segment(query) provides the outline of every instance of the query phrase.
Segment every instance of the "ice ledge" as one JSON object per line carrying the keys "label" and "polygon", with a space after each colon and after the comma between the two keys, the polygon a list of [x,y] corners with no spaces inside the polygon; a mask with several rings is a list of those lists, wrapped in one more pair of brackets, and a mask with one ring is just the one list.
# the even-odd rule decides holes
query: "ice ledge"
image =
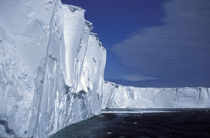
{"label": "ice ledge", "polygon": [[84,12],[86,11],[82,8],[78,6],[71,5],[65,4],[63,4],[63,6],[67,6],[73,13],[79,11]]}
{"label": "ice ledge", "polygon": [[85,24],[87,25],[91,32],[93,30],[93,26],[92,22],[91,22],[87,20],[85,20]]}

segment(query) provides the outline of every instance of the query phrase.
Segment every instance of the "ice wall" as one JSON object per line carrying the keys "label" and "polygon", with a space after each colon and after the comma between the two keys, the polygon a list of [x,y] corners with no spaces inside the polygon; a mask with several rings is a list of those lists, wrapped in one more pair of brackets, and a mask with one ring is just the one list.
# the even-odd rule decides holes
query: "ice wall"
{"label": "ice wall", "polygon": [[103,102],[102,107],[103,109],[110,108],[205,108],[210,107],[210,88],[199,87],[193,88],[194,87],[172,88],[141,88],[129,86],[125,86],[119,85],[109,82],[105,82],[103,86],[104,93],[103,96]]}
{"label": "ice wall", "polygon": [[0,0],[0,137],[23,137],[44,138],[73,123],[83,120],[101,113],[102,108],[148,108],[201,107],[209,107],[210,103],[209,94],[210,88],[144,88],[126,87],[109,82],[105,82],[103,77],[106,58],[106,51],[94,33],[91,32],[92,24],[84,19],[84,10],[78,7],[61,4],[60,0]]}
{"label": "ice wall", "polygon": [[34,127],[32,122],[35,122],[33,115],[37,114],[38,109],[36,104],[39,102],[34,100],[35,96],[41,93],[42,86],[40,81],[41,79],[43,83],[43,74],[46,63],[47,54],[49,46],[49,42],[51,37],[52,21],[54,14],[55,2],[50,3],[50,1],[36,1],[20,0],[16,1],[10,0],[4,1],[0,0],[0,5],[0,72],[0,119],[4,121],[8,124],[8,128],[13,132],[13,135],[22,136],[22,137],[31,136],[33,131]]}
{"label": "ice wall", "polygon": [[5,0],[7,1],[0,0],[0,137],[25,137],[44,138],[71,124],[101,113],[103,75],[106,58],[106,51],[101,44],[95,35],[90,32],[92,28],[92,24],[84,19],[84,10],[78,7],[65,5],[61,4],[60,0]]}

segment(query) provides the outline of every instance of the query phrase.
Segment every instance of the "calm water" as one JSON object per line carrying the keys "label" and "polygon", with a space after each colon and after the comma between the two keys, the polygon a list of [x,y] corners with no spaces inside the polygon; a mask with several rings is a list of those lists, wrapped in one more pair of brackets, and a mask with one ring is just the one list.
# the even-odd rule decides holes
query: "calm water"
{"label": "calm water", "polygon": [[173,137],[179,138],[182,137],[186,138],[190,137],[201,138],[210,138],[210,110],[208,109],[203,110],[183,110],[176,112],[169,112],[149,113],[145,113],[121,114],[115,113],[103,114],[97,117],[69,126],[55,134],[52,138],[113,138],[149,138],[158,137],[162,138]]}

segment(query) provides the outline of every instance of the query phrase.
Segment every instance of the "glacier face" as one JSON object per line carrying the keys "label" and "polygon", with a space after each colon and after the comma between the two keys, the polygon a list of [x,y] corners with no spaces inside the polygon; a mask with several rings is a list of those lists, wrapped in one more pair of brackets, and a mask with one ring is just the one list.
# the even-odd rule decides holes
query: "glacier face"
{"label": "glacier face", "polygon": [[19,0],[17,1],[10,0],[6,1],[0,1],[0,137],[16,137],[46,137],[71,124],[101,113],[103,75],[106,58],[106,50],[104,49],[96,36],[90,32],[92,28],[92,24],[84,19],[84,10],[79,7],[64,5],[58,0]]}
{"label": "glacier face", "polygon": [[44,138],[73,123],[83,120],[101,113],[102,109],[111,108],[157,108],[210,107],[209,96],[210,88],[141,88],[121,86],[110,82],[104,82],[104,71],[106,59],[106,51],[94,33],[91,32],[92,24],[84,19],[84,10],[76,6],[64,5],[58,0],[0,0],[0,137],[25,137]]}
{"label": "glacier face", "polygon": [[103,86],[103,102],[102,107],[103,109],[120,108],[209,108],[210,106],[210,88],[198,87],[193,87],[171,88],[141,88],[129,86],[125,86],[119,85],[109,82],[105,82]]}

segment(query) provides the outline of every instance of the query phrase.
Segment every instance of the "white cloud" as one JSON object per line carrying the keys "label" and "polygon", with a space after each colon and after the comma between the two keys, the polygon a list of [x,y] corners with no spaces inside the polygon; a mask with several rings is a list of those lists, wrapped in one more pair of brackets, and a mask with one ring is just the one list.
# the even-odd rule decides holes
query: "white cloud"
{"label": "white cloud", "polygon": [[149,80],[153,80],[156,78],[145,76],[144,76],[137,74],[127,74],[123,76],[122,80],[130,81],[135,82]]}
{"label": "white cloud", "polygon": [[168,79],[185,80],[196,79],[199,81],[204,81],[208,80],[210,83],[210,17],[210,0],[172,0],[164,5],[164,10],[165,16],[163,20],[162,18],[163,25],[155,27],[146,28],[142,31],[136,33],[125,40],[115,45],[112,50],[119,58],[124,65],[132,70],[136,73],[140,75],[146,76],[150,76],[161,79]]}

